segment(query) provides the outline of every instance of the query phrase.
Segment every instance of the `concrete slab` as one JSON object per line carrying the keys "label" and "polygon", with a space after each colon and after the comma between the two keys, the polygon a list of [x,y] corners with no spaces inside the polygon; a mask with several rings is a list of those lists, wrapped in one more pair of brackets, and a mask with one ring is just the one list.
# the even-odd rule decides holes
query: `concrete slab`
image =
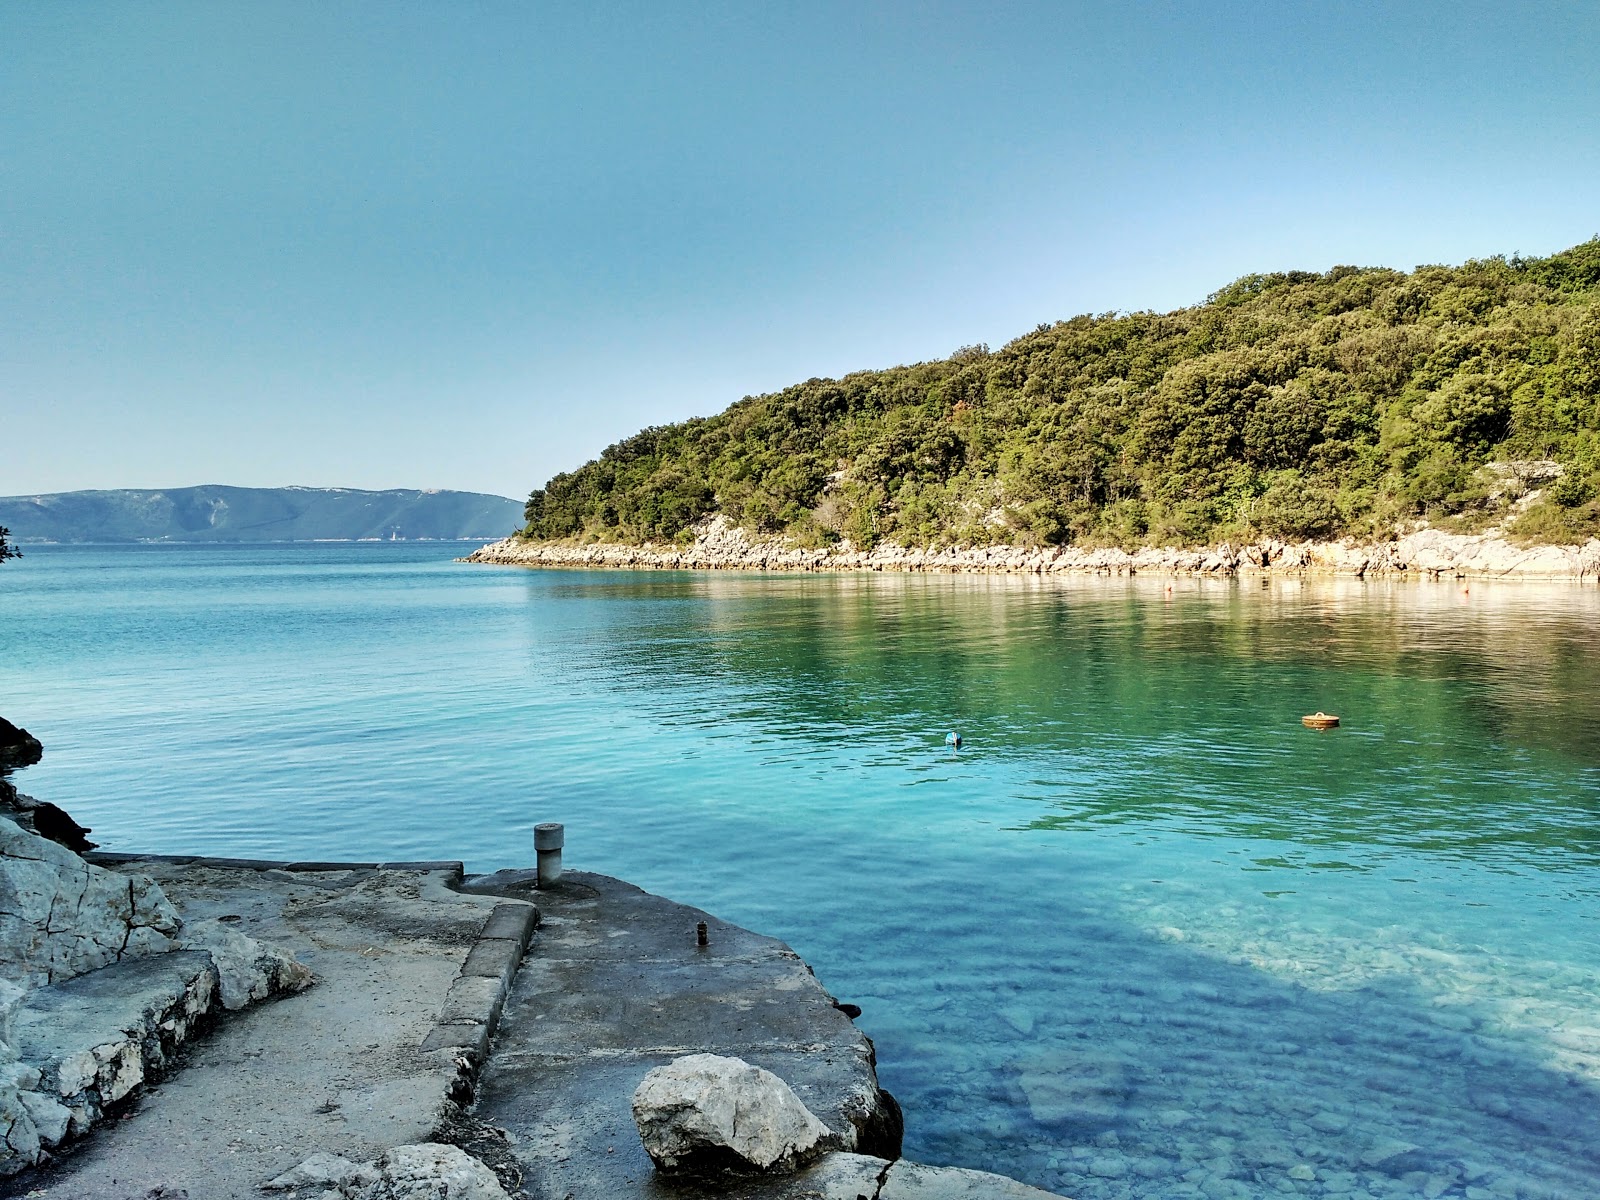
{"label": "concrete slab", "polygon": [[[537,899],[542,922],[517,977],[480,1084],[476,1116],[506,1130],[530,1195],[677,1198],[698,1194],[662,1182],[640,1143],[631,1112],[631,1095],[650,1069],[684,1054],[704,1051],[739,1057],[781,1076],[846,1147],[857,1147],[865,1127],[871,1148],[898,1153],[898,1127],[887,1136],[870,1042],[837,1007],[803,961],[784,944],[607,877],[571,872],[552,888],[535,891],[527,871],[466,880],[466,889]],[[696,928],[707,925],[708,945],[697,946]]]}
{"label": "concrete slab", "polygon": [[[458,864],[436,871],[383,870],[342,864],[332,872],[290,872],[281,864],[216,865],[216,861],[142,858],[128,862],[156,878],[187,919],[237,917],[240,930],[290,949],[319,979],[308,991],[232,1015],[213,1035],[191,1046],[180,1070],[136,1099],[126,1119],[107,1126],[53,1168],[0,1184],[0,1195],[26,1195],[61,1200],[116,1200],[186,1191],[191,1200],[259,1197],[259,1184],[323,1149],[360,1162],[374,1159],[390,1146],[427,1140],[459,1091],[464,1057],[460,1045],[424,1050],[459,974],[492,915],[499,931],[523,937],[533,915],[523,905],[452,891]],[[477,998],[491,1009],[501,999],[498,991]],[[483,1026],[489,1013],[473,1012]]]}

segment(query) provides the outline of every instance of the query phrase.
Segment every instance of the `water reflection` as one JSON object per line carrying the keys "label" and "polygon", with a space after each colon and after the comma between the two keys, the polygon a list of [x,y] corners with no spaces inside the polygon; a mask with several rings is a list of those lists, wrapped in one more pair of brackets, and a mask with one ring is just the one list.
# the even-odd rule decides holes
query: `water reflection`
{"label": "water reflection", "polygon": [[[1169,600],[1159,581],[874,576],[753,578],[715,575],[582,576],[557,589],[628,610],[631,636],[618,640],[599,627],[587,661],[613,688],[639,696],[666,722],[783,743],[790,761],[825,761],[842,750],[895,760],[915,775],[925,740],[960,726],[974,772],[1003,773],[1014,793],[1032,806],[1013,827],[1036,832],[1124,822],[1324,846],[1388,846],[1495,862],[1557,865],[1600,862],[1600,657],[1593,645],[1600,591],[1569,586],[1348,582],[1180,583]],[[1322,735],[1302,729],[1297,717],[1320,708],[1344,715],[1343,729]]]}

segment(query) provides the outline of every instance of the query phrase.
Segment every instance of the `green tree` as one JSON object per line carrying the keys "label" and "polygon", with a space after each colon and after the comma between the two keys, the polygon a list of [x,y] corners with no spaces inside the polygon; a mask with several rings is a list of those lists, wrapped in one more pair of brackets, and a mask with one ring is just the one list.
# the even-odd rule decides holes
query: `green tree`
{"label": "green tree", "polygon": [[1085,314],[1036,327],[1005,346],[964,345],[946,359],[799,383],[771,394],[746,397],[715,416],[643,430],[529,495],[525,534],[539,539],[638,541],[687,537],[695,523],[716,512],[756,533],[816,542],[982,543],[1185,544],[1268,533],[1294,538],[1379,534],[1419,518],[1477,523],[1512,518],[1512,497],[1485,467],[1530,459],[1558,461],[1566,480],[1521,510],[1514,527],[1526,537],[1565,540],[1600,527],[1600,237],[1546,259],[1494,258],[1409,272],[1346,266],[1245,276],[1192,307],[1167,312]]}
{"label": "green tree", "polygon": [[10,558],[16,558],[21,557],[21,552],[11,545],[8,540],[10,532],[8,528],[0,526],[0,563]]}

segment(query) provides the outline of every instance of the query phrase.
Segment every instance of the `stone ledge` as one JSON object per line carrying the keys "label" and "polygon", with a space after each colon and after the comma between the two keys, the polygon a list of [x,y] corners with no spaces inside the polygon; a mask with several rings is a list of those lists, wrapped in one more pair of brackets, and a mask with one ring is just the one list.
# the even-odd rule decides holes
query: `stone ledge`
{"label": "stone ledge", "polygon": [[313,872],[383,870],[444,873],[452,885],[459,883],[465,876],[464,863],[458,860],[415,860],[386,862],[358,861],[274,860],[146,853],[92,851],[81,856],[96,866],[116,867],[136,864],[142,862],[234,870]]}
{"label": "stone ledge", "polygon": [[495,905],[447,992],[437,1022],[418,1048],[422,1051],[456,1050],[463,1063],[461,1085],[469,1096],[475,1085],[477,1072],[488,1058],[489,1044],[530,940],[539,922],[539,911],[531,904],[512,902]]}

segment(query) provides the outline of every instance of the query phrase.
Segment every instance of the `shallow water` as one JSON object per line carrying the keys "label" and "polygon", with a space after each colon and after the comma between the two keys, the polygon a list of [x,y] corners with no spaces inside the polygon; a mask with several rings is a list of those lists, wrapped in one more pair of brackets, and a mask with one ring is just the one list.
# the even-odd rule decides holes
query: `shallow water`
{"label": "shallow water", "polygon": [[[0,710],[45,740],[46,762],[17,777],[22,789],[64,805],[110,847],[281,857],[462,857],[475,870],[530,862],[532,822],[565,821],[568,865],[612,873],[792,942],[836,995],[862,1005],[885,1083],[906,1104],[909,1156],[1002,1171],[1084,1200],[1148,1197],[1360,1196],[1589,1197],[1600,1195],[1600,652],[1600,590],[1573,586],[1179,582],[1144,580],[542,572],[458,565],[439,545],[36,548],[0,569]],[[1317,708],[1344,715],[1342,730],[1311,734],[1297,720]]]}

